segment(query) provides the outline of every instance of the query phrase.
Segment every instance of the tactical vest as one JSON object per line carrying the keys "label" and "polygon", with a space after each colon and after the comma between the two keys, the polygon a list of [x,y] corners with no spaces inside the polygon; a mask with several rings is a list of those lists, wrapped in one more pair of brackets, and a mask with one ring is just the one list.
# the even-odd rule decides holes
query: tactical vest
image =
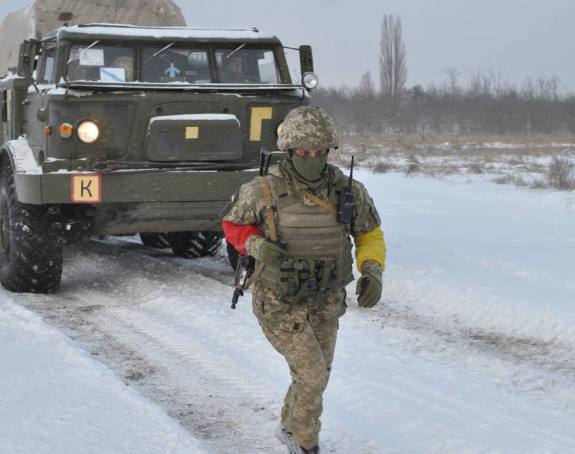
{"label": "tactical vest", "polygon": [[[289,296],[304,296],[334,288],[342,288],[354,279],[352,268],[353,259],[351,253],[350,226],[337,222],[335,214],[318,205],[305,205],[297,194],[288,191],[283,179],[270,174],[265,178],[269,185],[276,216],[276,228],[278,240],[287,245],[287,256],[279,266],[266,265],[257,279],[258,283],[281,294]],[[337,194],[332,186],[329,193],[329,202],[334,208],[337,204]]]}

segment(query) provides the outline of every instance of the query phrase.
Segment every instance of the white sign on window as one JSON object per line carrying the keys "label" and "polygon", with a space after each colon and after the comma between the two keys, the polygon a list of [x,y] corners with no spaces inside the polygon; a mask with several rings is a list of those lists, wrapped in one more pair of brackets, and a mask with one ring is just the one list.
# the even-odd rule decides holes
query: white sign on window
{"label": "white sign on window", "polygon": [[80,65],[85,66],[104,66],[104,49],[97,49],[91,48],[89,49],[82,49],[80,52]]}

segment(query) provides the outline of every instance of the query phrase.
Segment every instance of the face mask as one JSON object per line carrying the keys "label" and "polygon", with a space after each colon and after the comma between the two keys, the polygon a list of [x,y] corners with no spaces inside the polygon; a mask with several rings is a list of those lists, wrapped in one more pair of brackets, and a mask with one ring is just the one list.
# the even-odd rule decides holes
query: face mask
{"label": "face mask", "polygon": [[310,183],[316,182],[321,179],[323,170],[325,169],[327,163],[328,155],[312,157],[314,158],[299,156],[293,153],[292,160],[295,168],[300,177]]}

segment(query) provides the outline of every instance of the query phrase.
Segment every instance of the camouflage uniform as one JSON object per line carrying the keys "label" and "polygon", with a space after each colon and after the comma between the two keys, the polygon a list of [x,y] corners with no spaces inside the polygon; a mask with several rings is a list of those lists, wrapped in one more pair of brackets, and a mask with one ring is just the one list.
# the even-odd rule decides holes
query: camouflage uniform
{"label": "camouflage uniform", "polygon": [[[349,272],[338,275],[340,279],[320,291],[314,290],[294,295],[273,284],[273,272],[267,278],[262,274],[255,282],[253,292],[253,310],[266,337],[272,345],[287,360],[292,378],[292,382],[287,393],[282,411],[282,425],[301,447],[317,447],[322,409],[322,395],[328,384],[337,336],[338,320],[346,311],[345,296],[345,285],[354,279],[351,273],[351,245],[344,252],[344,262],[349,261]],[[296,208],[301,211],[318,209],[318,204],[302,196],[301,189],[305,189],[305,185],[298,176],[290,154],[283,162],[271,169],[266,179],[271,190],[274,213],[274,222],[279,241],[285,241],[285,236],[282,223],[286,223],[281,203],[286,197],[296,201]],[[270,236],[263,186],[259,181],[254,180],[242,186],[225,213],[224,220],[240,226],[253,225],[259,228],[265,237]],[[354,180],[352,187],[356,202],[351,226],[345,225],[343,230],[334,230],[333,226],[323,230],[323,225],[308,228],[320,238],[322,234],[329,236],[327,230],[343,237],[343,248],[350,235],[357,237],[379,228],[380,220],[372,200],[362,184]],[[327,165],[322,173],[323,183],[315,190],[314,195],[325,202],[333,202],[335,193],[348,185],[348,178],[336,167]],[[264,238],[253,234],[246,240],[245,249],[252,256],[257,258]],[[366,260],[363,266],[381,279],[383,265],[373,260]],[[310,135],[317,128],[318,124],[306,124],[302,125]],[[317,140],[306,149],[317,149]],[[286,241],[286,248],[290,252],[290,241]],[[338,262],[338,266],[348,266]],[[281,193],[287,189],[287,194]]]}

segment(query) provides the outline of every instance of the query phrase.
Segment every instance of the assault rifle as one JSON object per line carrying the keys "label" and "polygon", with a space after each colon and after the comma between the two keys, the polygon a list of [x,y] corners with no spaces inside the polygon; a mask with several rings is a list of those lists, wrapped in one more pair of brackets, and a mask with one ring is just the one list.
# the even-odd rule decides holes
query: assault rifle
{"label": "assault rifle", "polygon": [[[252,257],[239,255],[236,267],[236,272],[234,282],[235,287],[233,295],[231,308],[234,310],[240,297],[244,295],[244,289],[248,288],[248,283],[255,270],[255,259]],[[264,147],[261,147],[259,175],[263,176],[267,175],[271,161],[272,153]]]}

